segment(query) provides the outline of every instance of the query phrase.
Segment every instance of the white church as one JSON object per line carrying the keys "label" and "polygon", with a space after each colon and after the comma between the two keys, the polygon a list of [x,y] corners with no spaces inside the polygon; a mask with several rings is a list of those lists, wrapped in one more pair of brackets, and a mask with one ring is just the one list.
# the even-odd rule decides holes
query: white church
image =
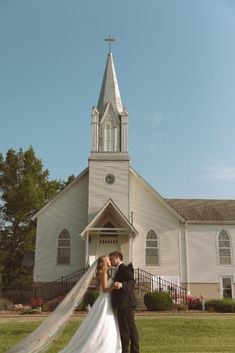
{"label": "white church", "polygon": [[139,268],[152,274],[169,280],[173,280],[190,291],[192,296],[201,296],[205,298],[235,297],[235,201],[231,200],[169,199],[165,199],[144,180],[131,166],[128,151],[128,111],[122,104],[112,53],[108,54],[98,105],[92,109],[91,121],[92,131],[92,148],[88,161],[88,167],[84,170],[64,189],[32,218],[37,222],[34,279],[35,286],[54,281],[82,268],[99,256],[117,250],[123,252],[125,263],[132,262],[135,268]]}

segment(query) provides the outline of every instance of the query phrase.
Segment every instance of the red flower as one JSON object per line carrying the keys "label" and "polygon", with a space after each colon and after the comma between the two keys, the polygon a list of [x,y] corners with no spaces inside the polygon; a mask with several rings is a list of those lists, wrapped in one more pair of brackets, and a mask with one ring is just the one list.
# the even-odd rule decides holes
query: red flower
{"label": "red flower", "polygon": [[43,302],[42,298],[38,297],[36,298],[31,298],[31,305],[34,309],[35,308],[42,306]]}

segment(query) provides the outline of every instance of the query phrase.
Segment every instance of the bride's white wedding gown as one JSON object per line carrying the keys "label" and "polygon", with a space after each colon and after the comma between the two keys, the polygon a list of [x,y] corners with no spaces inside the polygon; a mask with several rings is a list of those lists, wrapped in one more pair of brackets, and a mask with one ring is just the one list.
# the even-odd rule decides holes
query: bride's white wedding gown
{"label": "bride's white wedding gown", "polygon": [[121,345],[120,336],[117,319],[112,308],[111,303],[111,294],[102,292],[101,288],[99,296],[76,332],[66,347],[58,353],[121,353]]}

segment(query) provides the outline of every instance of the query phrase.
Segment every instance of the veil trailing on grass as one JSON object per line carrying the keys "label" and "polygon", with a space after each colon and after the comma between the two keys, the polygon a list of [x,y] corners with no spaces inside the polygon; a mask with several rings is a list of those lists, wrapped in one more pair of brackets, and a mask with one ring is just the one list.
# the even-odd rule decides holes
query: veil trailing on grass
{"label": "veil trailing on grass", "polygon": [[48,348],[52,343],[58,335],[72,314],[77,305],[80,303],[88,287],[96,269],[97,261],[95,261],[89,269],[71,290],[59,305],[53,312],[39,327],[23,340],[14,347],[7,351],[7,353],[39,353],[46,352]]}

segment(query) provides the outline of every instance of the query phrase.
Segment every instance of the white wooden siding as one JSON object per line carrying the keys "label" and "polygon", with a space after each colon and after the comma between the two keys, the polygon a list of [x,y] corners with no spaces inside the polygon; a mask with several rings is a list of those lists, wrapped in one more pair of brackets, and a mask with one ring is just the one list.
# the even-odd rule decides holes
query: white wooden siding
{"label": "white wooden siding", "polygon": [[[188,244],[189,262],[188,266],[189,270],[189,277],[188,279],[190,283],[219,283],[220,277],[223,276],[233,276],[235,279],[235,261],[234,257],[235,253],[235,225],[205,225],[207,224],[199,225],[192,225],[192,224],[188,226]],[[222,229],[226,230],[230,236],[231,241],[232,259],[232,265],[220,265],[219,263],[217,243],[217,236]]]}
{"label": "white wooden siding", "polygon": [[[46,210],[39,215],[37,221],[36,250],[35,258],[34,279],[35,282],[46,282],[52,281],[60,277],[71,273],[83,267],[85,262],[85,241],[80,238],[80,233],[87,224],[88,202],[88,172],[85,175],[60,195],[56,199]],[[60,231],[65,228],[69,231],[71,238],[71,261],[70,265],[56,265],[57,255],[57,248],[58,236]]]}
{"label": "white wooden siding", "polygon": [[[179,239],[179,222],[177,218],[172,215],[169,211],[141,181],[133,174],[131,174],[130,181],[130,212],[133,212],[134,227],[138,230],[139,234],[133,241],[133,262],[135,267],[141,268],[154,274],[165,276],[180,276],[180,262]],[[152,228],[157,234],[159,241],[159,266],[145,266],[145,242],[147,233]]]}
{"label": "white wooden siding", "polygon": [[[105,203],[111,198],[124,214],[128,218],[129,204],[128,200],[129,188],[129,161],[95,161],[91,160],[89,166],[89,222]],[[104,179],[107,174],[113,174],[115,177],[115,183],[111,185],[107,185],[104,180]]]}

